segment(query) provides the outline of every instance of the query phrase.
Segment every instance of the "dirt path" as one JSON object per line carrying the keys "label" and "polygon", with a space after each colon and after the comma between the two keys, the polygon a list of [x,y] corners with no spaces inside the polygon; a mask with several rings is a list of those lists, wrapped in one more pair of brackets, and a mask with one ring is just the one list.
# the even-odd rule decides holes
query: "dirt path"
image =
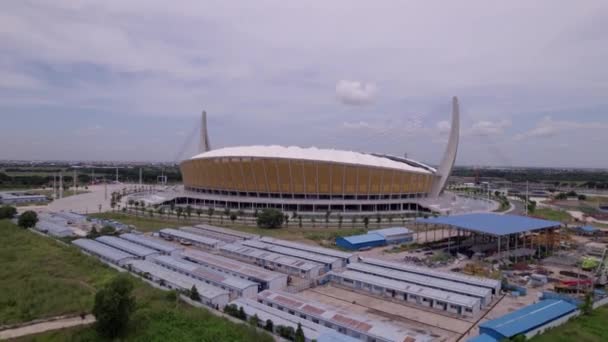
{"label": "dirt path", "polygon": [[39,333],[82,325],[86,325],[94,323],[95,319],[92,315],[88,315],[83,319],[79,316],[59,319],[45,322],[35,323],[30,325],[26,325],[11,329],[0,331],[0,340],[10,339]]}

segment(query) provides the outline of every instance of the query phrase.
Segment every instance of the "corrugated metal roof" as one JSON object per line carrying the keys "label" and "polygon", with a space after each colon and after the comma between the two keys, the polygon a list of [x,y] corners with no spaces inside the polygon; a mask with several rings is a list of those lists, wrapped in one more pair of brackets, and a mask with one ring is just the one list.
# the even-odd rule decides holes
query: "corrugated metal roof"
{"label": "corrugated metal roof", "polygon": [[404,227],[393,227],[389,228],[386,228],[382,229],[372,230],[368,233],[374,233],[382,235],[386,238],[387,237],[389,237],[397,235],[405,235],[413,233],[413,232],[408,229]]}
{"label": "corrugated metal roof", "polygon": [[417,222],[436,224],[450,225],[462,229],[469,230],[481,233],[496,235],[505,235],[555,227],[561,226],[560,222],[544,220],[516,215],[504,215],[489,213],[481,213],[477,214],[470,214],[446,216],[424,219],[417,219]]}
{"label": "corrugated metal roof", "polygon": [[186,249],[182,254],[182,257],[189,258],[198,263],[209,265],[228,271],[234,272],[250,278],[257,279],[268,282],[280,278],[286,278],[286,275],[248,264],[235,260],[226,258],[221,256],[190,249]]}
{"label": "corrugated metal roof", "polygon": [[599,230],[599,229],[592,226],[582,226],[584,227],[580,227],[579,229],[585,232],[593,233],[594,232],[598,232]]}
{"label": "corrugated metal roof", "polygon": [[330,330],[326,332],[319,335],[316,340],[318,342],[358,342],[361,340],[345,335],[333,330]]}
{"label": "corrugated metal roof", "polygon": [[375,265],[407,272],[424,275],[441,279],[451,280],[467,284],[496,289],[501,287],[501,282],[498,280],[487,278],[478,277],[452,272],[435,270],[425,267],[393,262],[370,258],[361,257],[361,262],[367,264]]}
{"label": "corrugated metal roof", "polygon": [[423,286],[474,297],[479,298],[485,298],[492,295],[492,290],[487,288],[470,285],[448,280],[434,278],[429,276],[414,274],[405,272],[372,265],[360,263],[352,263],[346,266],[348,269],[364,273],[367,273],[379,276],[406,282]]}
{"label": "corrugated metal roof", "polygon": [[220,233],[205,230],[194,227],[180,227],[179,230],[190,233],[221,241],[229,243],[233,243],[235,242],[242,241],[242,239],[237,237]]}
{"label": "corrugated metal roof", "polygon": [[258,287],[258,284],[245,279],[238,278],[214,271],[209,268],[191,262],[183,259],[178,259],[168,256],[158,256],[151,260],[160,265],[166,265],[175,268],[218,284],[219,285],[223,285],[236,290],[241,291],[251,287]]}
{"label": "corrugated metal roof", "polygon": [[93,240],[87,239],[76,239],[71,243],[91,253],[102,257],[115,262],[119,262],[123,260],[136,257],[135,256],[104,244]]}
{"label": "corrugated metal roof", "polygon": [[259,237],[258,235],[242,232],[226,228],[218,227],[206,224],[198,224],[200,225],[195,225],[195,227],[201,229],[218,233],[231,236],[236,237],[243,239],[251,239]]}
{"label": "corrugated metal roof", "polygon": [[167,253],[171,253],[178,250],[182,249],[181,247],[171,244],[161,240],[149,237],[139,234],[125,233],[127,234],[121,234],[120,238],[127,240],[131,242],[139,244],[144,246],[150,248]]}
{"label": "corrugated metal roof", "polygon": [[58,234],[62,234],[66,233],[69,234],[73,234],[71,228],[57,223],[55,222],[45,220],[41,220],[36,223],[36,224],[35,228],[39,230],[45,230],[49,232],[49,233]]}
{"label": "corrugated metal roof", "polygon": [[475,337],[468,339],[467,342],[497,342],[497,340],[491,336],[487,334],[482,334]]}
{"label": "corrugated metal roof", "polygon": [[577,306],[562,300],[548,299],[525,307],[496,319],[484,322],[480,324],[480,328],[493,330],[506,337],[510,337],[530,331],[536,327],[541,326],[551,321],[577,310]]}
{"label": "corrugated metal roof", "polygon": [[293,242],[284,240],[276,239],[269,237],[261,237],[260,240],[261,241],[276,245],[302,250],[321,255],[325,255],[342,259],[348,259],[353,257],[354,255],[351,253],[344,252],[322,247],[314,246],[302,243]]}
{"label": "corrugated metal roof", "polygon": [[341,238],[354,245],[376,242],[381,242],[386,240],[384,236],[379,234],[373,233],[367,233],[369,234],[356,235],[344,237]]}
{"label": "corrugated metal roof", "polygon": [[319,149],[315,147],[304,148],[293,146],[286,147],[275,145],[269,146],[245,146],[221,148],[198,154],[190,159],[198,159],[218,158],[225,157],[264,158],[275,158],[305,160],[341,163],[394,169],[425,174],[432,174],[427,169],[392,160],[387,158],[357,152],[327,149]]}
{"label": "corrugated metal roof", "polygon": [[480,307],[480,299],[450,292],[434,289],[427,287],[396,280],[354,271],[348,270],[341,272],[331,272],[333,275],[348,279],[386,288],[421,296],[445,302],[451,304],[455,304],[470,308],[476,307]]}
{"label": "corrugated metal roof", "polygon": [[165,234],[170,235],[179,239],[183,239],[196,242],[205,245],[214,247],[218,245],[221,241],[202,236],[170,228],[166,228],[159,231],[161,234]]}
{"label": "corrugated metal roof", "polygon": [[300,269],[298,270],[309,271],[313,269],[322,267],[320,263],[311,262],[270,252],[263,250],[256,249],[238,244],[228,244],[220,247],[220,250],[234,253],[245,256],[252,257],[269,261],[282,265]]}
{"label": "corrugated metal roof", "polygon": [[187,276],[167,269],[148,261],[140,260],[133,260],[128,263],[136,270],[143,273],[148,273],[167,282],[175,284],[179,286],[183,289],[191,289],[193,285],[196,286],[200,296],[209,300],[211,300],[219,296],[225,296],[229,295],[228,291],[222,289],[205,283],[196,279]]}
{"label": "corrugated metal roof", "polygon": [[101,236],[95,240],[126,252],[140,257],[144,257],[158,253],[158,251],[154,250],[132,242],[112,236]]}
{"label": "corrugated metal roof", "polygon": [[338,258],[321,255],[316,254],[304,251],[294,249],[286,247],[278,246],[270,244],[255,240],[241,241],[242,245],[251,247],[259,249],[268,250],[276,253],[294,257],[310,261],[313,261],[323,263],[327,265],[332,264],[339,261]]}

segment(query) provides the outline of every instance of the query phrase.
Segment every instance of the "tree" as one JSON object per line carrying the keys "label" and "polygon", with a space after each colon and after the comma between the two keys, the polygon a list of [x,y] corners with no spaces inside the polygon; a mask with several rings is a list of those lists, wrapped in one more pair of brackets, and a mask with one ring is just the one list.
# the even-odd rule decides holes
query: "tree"
{"label": "tree", "polygon": [[223,221],[223,217],[224,215],[229,218],[231,214],[231,210],[229,208],[225,208],[223,212],[223,215],[221,216],[222,218],[222,223]]}
{"label": "tree", "polygon": [[528,210],[531,214],[532,213],[535,211],[537,203],[535,202],[537,201],[529,201],[528,206]]}
{"label": "tree", "polygon": [[578,200],[583,201],[585,201],[587,198],[587,196],[583,194],[579,194],[581,195],[578,195]]}
{"label": "tree", "polygon": [[94,302],[93,313],[96,319],[96,329],[100,335],[113,339],[120,336],[125,332],[128,325],[131,314],[135,308],[135,297],[131,295],[133,288],[133,284],[127,275],[123,274],[117,276],[96,293]]}
{"label": "tree", "polygon": [[268,331],[273,332],[274,328],[274,324],[272,320],[268,319],[267,319],[265,324],[264,329]]}
{"label": "tree", "polygon": [[369,218],[370,217],[366,216],[363,218],[363,222],[366,229],[368,228],[369,222]]}
{"label": "tree", "polygon": [[294,328],[289,326],[278,325],[276,330],[279,335],[280,336],[286,339],[290,340],[294,340],[295,330],[293,329]]}
{"label": "tree", "polygon": [[210,207],[209,207],[207,211],[207,215],[208,217],[209,223],[211,223],[211,219],[214,214],[214,208]]}
{"label": "tree", "polygon": [[35,226],[38,221],[38,218],[36,212],[32,211],[26,211],[19,216],[18,221],[18,225],[23,228],[30,228]]}
{"label": "tree", "polygon": [[351,219],[352,228],[354,228],[354,227],[357,222],[357,218],[353,216]]}
{"label": "tree", "polygon": [[244,313],[244,308],[241,306],[238,311],[238,318],[240,318],[242,320],[246,320],[247,317],[245,311]]}
{"label": "tree", "polygon": [[301,229],[302,227],[302,216],[298,216],[298,224]]}
{"label": "tree", "polygon": [[201,208],[197,208],[196,211],[195,211],[200,221],[200,218],[203,212]]}
{"label": "tree", "polygon": [[589,292],[585,294],[585,295],[583,303],[580,306],[581,311],[586,315],[590,315],[593,309],[593,296],[591,292]]}
{"label": "tree", "polygon": [[338,215],[338,227],[341,228],[342,228],[342,225],[343,219],[342,215]]}
{"label": "tree", "polygon": [[190,218],[192,213],[193,209],[189,204],[186,208],[186,213],[188,217],[189,218]]}
{"label": "tree", "polygon": [[290,219],[289,215],[285,214],[283,218],[283,222],[285,223],[286,227],[289,227],[289,219]]}
{"label": "tree", "polygon": [[281,227],[283,220],[283,214],[279,210],[271,208],[266,208],[261,211],[258,215],[257,219],[257,223],[258,227],[272,229]]}
{"label": "tree", "polygon": [[327,210],[329,211],[326,211],[325,216],[325,225],[327,229],[329,221],[331,215],[331,211]]}
{"label": "tree", "polygon": [[257,314],[254,314],[254,315],[250,317],[249,321],[248,321],[250,325],[252,325],[254,327],[258,327],[260,320]]}
{"label": "tree", "polygon": [[1,207],[0,208],[0,219],[12,219],[17,213],[17,211],[15,207],[5,205]]}
{"label": "tree", "polygon": [[298,323],[297,329],[296,329],[294,338],[294,342],[305,342],[305,338],[304,333],[302,328],[301,323]]}
{"label": "tree", "polygon": [[109,225],[105,225],[107,226],[102,227],[100,231],[98,232],[102,235],[113,235],[116,233],[116,229],[113,227]]}
{"label": "tree", "polygon": [[180,206],[179,205],[176,209],[176,213],[178,221],[179,221],[179,219],[183,212],[183,208]]}
{"label": "tree", "polygon": [[197,288],[193,285],[191,289],[190,290],[190,299],[194,300],[195,301],[200,301],[201,299],[200,295]]}
{"label": "tree", "polygon": [[88,233],[86,237],[90,239],[94,239],[100,236],[100,235],[95,226],[94,225],[89,233]]}
{"label": "tree", "polygon": [[236,213],[231,213],[230,215],[230,219],[232,223],[233,225],[235,221],[238,217]]}

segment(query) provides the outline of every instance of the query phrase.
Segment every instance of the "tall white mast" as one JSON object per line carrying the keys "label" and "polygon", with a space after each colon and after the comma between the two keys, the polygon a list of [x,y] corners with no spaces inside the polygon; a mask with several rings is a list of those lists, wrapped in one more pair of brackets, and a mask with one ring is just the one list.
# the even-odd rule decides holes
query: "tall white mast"
{"label": "tall white mast", "polygon": [[207,116],[205,111],[202,112],[201,123],[200,141],[199,144],[199,153],[203,153],[211,150],[211,146],[207,130]]}

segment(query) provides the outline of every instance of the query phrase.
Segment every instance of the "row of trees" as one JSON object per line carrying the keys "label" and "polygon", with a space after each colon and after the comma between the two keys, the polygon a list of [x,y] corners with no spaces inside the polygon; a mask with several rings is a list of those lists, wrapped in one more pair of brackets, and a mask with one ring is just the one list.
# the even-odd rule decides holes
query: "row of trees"
{"label": "row of trees", "polygon": [[293,327],[280,325],[274,327],[273,321],[269,319],[262,323],[256,313],[247,320],[247,316],[242,306],[240,307],[234,304],[230,304],[224,307],[224,312],[233,317],[246,321],[251,325],[255,327],[259,327],[263,325],[264,329],[272,333],[276,332],[280,336],[288,340],[296,342],[305,342],[305,336],[300,323],[298,323],[297,329],[293,329]]}

